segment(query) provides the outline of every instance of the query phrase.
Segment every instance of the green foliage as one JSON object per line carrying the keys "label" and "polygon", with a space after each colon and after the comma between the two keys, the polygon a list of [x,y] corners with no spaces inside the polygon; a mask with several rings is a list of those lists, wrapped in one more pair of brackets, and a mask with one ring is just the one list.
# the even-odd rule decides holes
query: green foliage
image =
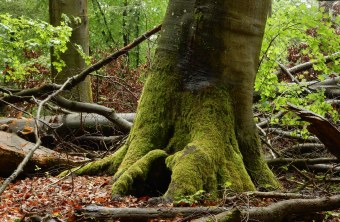
{"label": "green foliage", "polygon": [[20,80],[24,79],[26,74],[36,72],[38,75],[37,65],[49,68],[50,66],[50,48],[53,47],[53,54],[57,59],[54,64],[59,71],[63,66],[64,62],[59,59],[59,54],[63,52],[67,49],[66,44],[69,40],[72,30],[63,22],[59,27],[54,27],[43,21],[30,19],[25,17],[15,18],[8,14],[0,15],[0,70],[4,75],[0,76],[0,81],[5,82]]}
{"label": "green foliage", "polygon": [[176,206],[190,206],[198,204],[203,201],[203,200],[207,198],[207,196],[204,190],[200,190],[198,191],[192,195],[184,196],[178,197],[180,198],[175,199],[174,204]]}
{"label": "green foliage", "polygon": [[[128,1],[126,0],[91,0],[89,6],[90,36],[90,43],[92,51],[100,51],[105,50],[108,48],[120,48],[125,44],[132,41],[137,37],[161,23],[164,16],[167,5],[167,1],[155,0],[147,0],[143,1],[133,0]],[[142,64],[151,59],[151,57],[156,42],[151,40],[138,46],[129,53],[129,63],[135,66],[136,65]]]}
{"label": "green foliage", "polygon": [[[306,92],[306,82],[315,79],[323,80],[332,76],[340,71],[339,59],[329,64],[325,64],[324,59],[324,55],[330,55],[340,51],[340,35],[336,33],[336,29],[339,25],[339,15],[336,19],[327,14],[323,13],[318,7],[297,1],[280,0],[273,3],[273,15],[268,19],[261,54],[261,60],[255,85],[255,90],[260,91],[261,95],[260,103],[257,107],[262,111],[271,112],[281,109],[287,102],[298,105],[324,116],[329,113],[335,121],[339,120],[339,117],[331,105],[325,102],[325,96],[322,90],[310,94]],[[320,61],[314,65],[314,73],[305,72],[295,77],[300,81],[301,85],[288,83],[290,79],[286,80],[276,74],[278,67],[278,63],[287,64],[291,66],[308,61]],[[292,114],[287,114],[282,120],[283,124],[291,125],[304,124],[296,121],[298,118]],[[280,121],[274,118],[273,123],[277,123]]]}

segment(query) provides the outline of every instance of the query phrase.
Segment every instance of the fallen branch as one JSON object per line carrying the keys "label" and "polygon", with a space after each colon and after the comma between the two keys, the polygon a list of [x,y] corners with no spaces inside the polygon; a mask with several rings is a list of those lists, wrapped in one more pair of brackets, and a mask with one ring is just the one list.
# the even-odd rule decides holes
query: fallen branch
{"label": "fallen branch", "polygon": [[[293,74],[307,70],[314,67],[313,66],[313,65],[318,63],[321,61],[316,61],[312,62],[308,62],[301,64],[295,66],[288,69],[288,71],[292,74]],[[340,51],[329,56],[325,56],[324,59],[326,64],[334,61],[338,59],[340,59]],[[279,72],[275,73],[278,74],[279,74]]]}
{"label": "fallen branch", "polygon": [[[63,88],[66,90],[70,90],[71,89],[84,80],[91,73],[98,70],[112,61],[116,59],[125,54],[135,47],[139,45],[139,44],[147,39],[154,34],[161,30],[161,25],[159,25],[147,32],[137,38],[131,43],[107,57],[103,59],[91,66],[82,71],[81,73],[72,77]],[[7,104],[1,101],[12,103],[27,101],[33,97],[39,97],[50,94],[52,92],[61,88],[63,86],[56,84],[47,84],[40,87],[23,90],[17,93],[13,93],[12,95],[4,96],[0,101],[0,109]]]}
{"label": "fallen branch", "polygon": [[[0,195],[4,192],[7,187],[13,180],[17,178],[20,173],[21,173],[28,162],[32,157],[35,151],[40,147],[41,143],[41,141],[38,134],[38,129],[40,124],[39,121],[36,121],[35,123],[37,127],[34,128],[34,132],[36,141],[35,145],[32,148],[26,155],[25,157],[15,170],[3,183],[0,188]],[[71,79],[70,77],[58,90],[48,96],[42,101],[39,104],[36,116],[36,120],[39,120],[40,120],[40,114],[45,103],[46,103],[61,92],[62,92],[67,85]]]}
{"label": "fallen branch", "polygon": [[[71,114],[52,116],[46,116],[41,118],[45,123],[49,123],[55,130],[61,136],[70,134],[73,130],[77,130],[81,127],[87,132],[92,133],[110,135],[117,135],[120,130],[118,126],[101,115],[88,113],[75,113]],[[13,133],[17,133],[23,131],[27,127],[35,127],[35,123],[34,119],[1,118],[0,119],[0,125],[2,130]],[[117,116],[121,117],[127,121],[132,122],[134,118],[135,114],[133,113],[117,113]]]}
{"label": "fallen branch", "polygon": [[320,142],[318,138],[310,136],[312,137],[303,138],[302,136],[294,134],[293,132],[286,131],[280,130],[282,129],[272,128],[267,128],[264,130],[268,132],[266,133],[273,133],[290,138],[301,140],[307,142]]}
{"label": "fallen branch", "polygon": [[314,165],[308,165],[308,167],[310,170],[322,172],[330,172],[335,173],[340,172],[340,166],[336,166],[328,164],[316,164]]}
{"label": "fallen branch", "polygon": [[232,202],[238,199],[241,199],[245,197],[247,198],[252,197],[269,198],[288,199],[298,199],[296,198],[311,199],[316,198],[315,196],[303,194],[296,193],[292,193],[274,192],[265,192],[255,191],[251,191],[249,192],[241,193],[241,194],[234,196],[230,197],[226,197],[223,199],[227,202]]}
{"label": "fallen branch", "polygon": [[[244,219],[249,219],[246,221],[258,221],[265,222],[282,221],[293,214],[307,214],[313,212],[334,210],[340,208],[340,195],[327,197],[310,199],[296,199],[284,200],[270,205],[266,207],[257,207],[249,209],[236,209],[216,207],[178,208],[112,208],[97,206],[90,206],[75,210],[75,214],[78,219],[85,220],[106,221],[120,218],[120,221],[148,221],[148,219],[157,218],[173,218],[178,216],[196,218],[203,215],[210,215],[192,221],[197,222],[218,221],[235,222],[240,222]],[[217,213],[217,215],[212,215]]]}
{"label": "fallen branch", "polygon": [[216,214],[228,210],[228,208],[218,207],[199,207],[195,208],[187,207],[156,208],[112,208],[97,206],[87,206],[87,207],[74,210],[77,218],[81,218],[81,220],[91,219],[97,221],[106,221],[112,219],[120,219],[120,221],[148,221],[148,219],[157,218],[173,218],[177,216],[189,217],[187,216],[197,217],[208,214]]}
{"label": "fallen branch", "polygon": [[272,117],[268,118],[263,121],[260,122],[256,124],[257,126],[262,127],[270,123],[270,121],[273,117],[273,119],[277,118],[281,118],[283,116],[288,112],[285,111],[280,111]]}
{"label": "fallen branch", "polygon": [[[5,177],[10,176],[24,158],[35,145],[35,144],[27,141],[13,134],[0,131],[0,154],[1,158],[0,165],[0,176]],[[38,151],[37,149],[30,160],[29,160],[22,173],[25,175],[33,174],[39,172],[45,172],[45,170],[52,169],[58,166],[64,165],[66,167],[73,166],[77,166],[81,164],[85,163],[90,160],[82,156],[74,157],[65,155],[39,145]],[[37,167],[42,170],[37,171]]]}
{"label": "fallen branch", "polygon": [[288,104],[286,108],[291,111],[292,111],[298,115],[301,119],[310,123],[311,124],[307,126],[308,131],[312,133],[317,136],[320,141],[325,145],[329,152],[333,154],[335,156],[340,160],[340,131],[329,122],[328,120],[321,116],[308,110],[303,109],[296,106],[292,104]]}
{"label": "fallen branch", "polygon": [[206,222],[210,221],[221,222],[239,222],[245,219],[248,221],[274,222],[279,222],[283,221],[288,217],[294,214],[300,214],[305,215],[311,213],[323,211],[329,211],[334,210],[340,208],[340,195],[334,195],[334,196],[312,199],[294,199],[281,201],[270,205],[266,207],[257,207],[249,209],[228,211],[221,213],[217,215],[209,216],[193,220],[193,222]]}
{"label": "fallen branch", "polygon": [[72,101],[60,96],[58,96],[53,98],[53,102],[54,101],[60,106],[74,112],[96,113],[105,117],[109,120],[115,124],[116,124],[126,131],[128,132],[131,128],[132,127],[132,123],[117,115],[114,110],[97,104],[80,102]]}
{"label": "fallen branch", "polygon": [[323,158],[307,159],[303,159],[285,158],[277,158],[275,159],[267,160],[267,163],[270,165],[284,165],[288,164],[299,165],[308,165],[326,163],[335,163],[340,161],[336,158]]}
{"label": "fallen branch", "polygon": [[280,150],[281,155],[282,154],[285,154],[291,152],[300,151],[298,152],[303,152],[315,150],[322,150],[326,148],[324,144],[318,143],[305,143],[301,144],[297,144],[287,148]]}
{"label": "fallen branch", "polygon": [[[293,75],[283,64],[279,64],[279,66],[283,72],[291,78],[292,82],[294,82],[299,85],[302,86],[302,85]],[[307,93],[311,93],[311,91],[307,88],[305,87],[303,88]]]}

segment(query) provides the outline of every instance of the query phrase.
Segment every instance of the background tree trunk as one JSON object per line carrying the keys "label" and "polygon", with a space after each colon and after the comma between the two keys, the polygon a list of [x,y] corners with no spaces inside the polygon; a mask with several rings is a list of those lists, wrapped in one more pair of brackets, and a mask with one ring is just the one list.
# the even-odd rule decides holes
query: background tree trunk
{"label": "background tree trunk", "polygon": [[[68,50],[59,57],[67,64],[59,74],[52,64],[52,78],[57,83],[64,83],[68,78],[80,73],[80,72],[86,68],[85,61],[77,50],[76,44],[82,47],[85,54],[89,56],[89,41],[87,9],[87,0],[50,0],[49,3],[50,23],[55,26],[59,25],[62,20],[62,13],[68,16],[70,20],[70,25],[73,29],[71,39],[67,46]],[[75,87],[67,97],[77,101],[88,102],[92,102],[92,94],[90,77],[87,77],[86,79]],[[52,63],[57,59],[53,56],[52,56]]]}
{"label": "background tree trunk", "polygon": [[77,172],[81,174],[88,173],[95,174],[101,171],[114,175],[112,193],[122,195],[128,194],[139,195],[161,195],[170,198],[192,194],[202,189],[217,196],[219,190],[227,187],[237,191],[254,190],[256,186],[263,188],[278,188],[279,185],[263,159],[257,133],[253,119],[252,108],[253,84],[270,0],[260,1],[242,0],[237,2],[221,0],[214,1],[202,0],[174,0],[169,3],[156,54],[156,60],[145,84],[133,128],[125,145],[116,153],[102,160],[90,164]]}

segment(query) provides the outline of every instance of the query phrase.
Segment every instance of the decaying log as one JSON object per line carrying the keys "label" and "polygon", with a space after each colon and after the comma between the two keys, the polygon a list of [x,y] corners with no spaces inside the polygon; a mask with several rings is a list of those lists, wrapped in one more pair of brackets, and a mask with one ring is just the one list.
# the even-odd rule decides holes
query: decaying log
{"label": "decaying log", "polygon": [[[52,116],[47,116],[40,118],[45,122],[50,124],[55,129],[58,134],[62,135],[69,134],[74,131],[78,131],[81,129],[89,133],[94,132],[105,135],[110,136],[116,134],[113,132],[118,132],[121,130],[105,117],[97,114],[79,113],[75,113],[71,114]],[[34,119],[27,119],[5,118],[0,118],[0,125],[2,129],[8,132],[13,133],[17,133],[24,130],[26,126],[27,127],[35,127],[35,123]],[[135,114],[133,113],[122,113],[117,115],[132,123],[135,115]]]}
{"label": "decaying log", "polygon": [[312,133],[317,136],[320,141],[324,144],[329,151],[331,153],[335,156],[340,160],[340,131],[329,122],[328,120],[321,116],[308,110],[303,109],[291,104],[288,104],[287,109],[292,111],[298,115],[301,119],[310,123],[311,124],[307,127],[308,131]]}
{"label": "decaying log", "polygon": [[[243,208],[237,209],[233,208],[213,207],[183,208],[112,208],[97,206],[89,206],[84,208],[76,209],[75,212],[76,217],[82,221],[114,221],[118,219],[121,221],[148,221],[148,219],[157,218],[173,218],[178,216],[196,218],[195,222],[219,221],[234,222],[240,222],[244,220],[248,221],[279,222],[294,214],[308,214],[314,212],[338,209],[340,206],[340,195],[334,195],[334,196],[310,199],[293,199],[281,201],[272,204],[266,207]],[[198,218],[203,215],[209,215],[204,217]]]}
{"label": "decaying log", "polygon": [[60,107],[65,108],[71,111],[78,112],[95,113],[101,115],[105,117],[120,128],[121,128],[127,132],[129,132],[132,126],[132,123],[117,115],[117,114],[114,110],[104,106],[93,103],[88,103],[80,102],[69,100],[61,96],[55,96],[54,100]]}
{"label": "decaying log", "polygon": [[157,218],[173,218],[178,216],[187,217],[194,217],[196,218],[203,215],[220,213],[228,210],[228,208],[218,207],[200,207],[196,208],[184,207],[160,208],[112,208],[97,206],[87,206],[87,207],[74,210],[77,218],[81,219],[81,221],[99,221],[115,221],[118,219],[121,221],[148,221],[148,219]]}
{"label": "decaying log", "polygon": [[312,199],[294,199],[281,201],[270,205],[266,207],[256,207],[251,209],[227,211],[219,214],[193,220],[195,222],[206,222],[210,221],[223,222],[232,222],[236,221],[240,222],[244,220],[253,222],[257,221],[266,222],[279,222],[284,221],[284,219],[294,214],[302,214],[304,215],[316,212],[333,210],[340,208],[340,195],[334,195],[334,196]]}
{"label": "decaying log", "polygon": [[[0,131],[0,159],[1,157],[0,166],[0,176],[5,177],[9,176],[16,168],[30,150],[36,145],[23,139],[14,134],[4,132]],[[28,163],[24,169],[23,174],[27,175],[28,174],[36,173],[38,168],[42,169],[39,172],[54,168],[56,165],[77,166],[86,163],[89,159],[82,157],[72,157],[64,155],[44,147],[40,146],[35,152],[33,156]]]}

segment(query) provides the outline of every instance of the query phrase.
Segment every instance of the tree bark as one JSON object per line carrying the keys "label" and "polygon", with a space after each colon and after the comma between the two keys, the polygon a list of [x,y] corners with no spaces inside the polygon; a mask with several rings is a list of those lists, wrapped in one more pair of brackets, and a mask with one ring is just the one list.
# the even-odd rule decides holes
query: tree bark
{"label": "tree bark", "polygon": [[219,190],[227,186],[236,191],[248,191],[257,188],[276,188],[280,186],[262,157],[258,135],[253,119],[252,106],[253,86],[264,29],[270,1],[258,1],[242,0],[237,2],[221,0],[214,1],[202,0],[174,0],[169,3],[156,53],[156,60],[145,84],[134,124],[126,144],[111,156],[87,165],[76,173],[81,174],[95,174],[101,171],[113,175],[112,195],[158,195],[163,194],[167,198],[193,194],[199,190],[204,190],[217,196]]}
{"label": "tree bark", "polygon": [[[89,32],[88,27],[87,4],[87,0],[50,0],[49,3],[50,23],[55,26],[59,25],[62,20],[62,14],[67,15],[71,22],[70,25],[73,29],[70,41],[67,45],[67,51],[59,56],[64,61],[66,65],[61,72],[58,72],[53,65],[56,59],[52,48],[52,77],[54,82],[61,84],[65,82],[69,78],[79,73],[86,68],[85,60],[78,51],[76,45],[80,46],[85,54],[89,56]],[[74,88],[67,97],[72,98],[77,101],[88,102],[92,102],[91,80],[89,76]]]}

